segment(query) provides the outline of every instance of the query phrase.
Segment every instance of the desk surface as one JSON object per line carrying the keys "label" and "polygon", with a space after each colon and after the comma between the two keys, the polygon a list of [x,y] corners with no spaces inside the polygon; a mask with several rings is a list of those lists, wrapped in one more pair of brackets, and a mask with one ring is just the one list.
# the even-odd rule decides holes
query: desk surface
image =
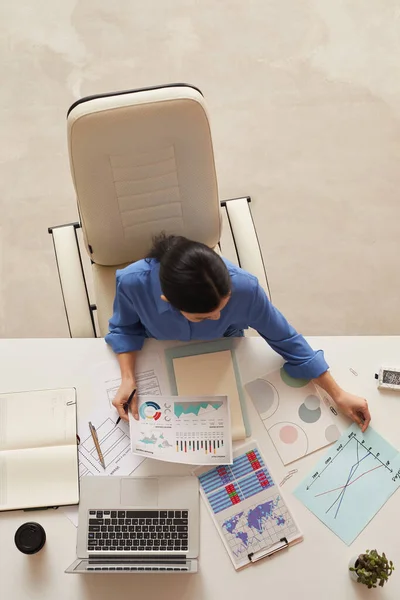
{"label": "desk surface", "polygon": [[[148,598],[152,600],[220,600],[269,597],[273,594],[281,600],[307,599],[345,600],[365,598],[398,599],[400,595],[400,546],[398,539],[398,518],[399,494],[395,494],[351,546],[347,546],[302,506],[290,493],[321,455],[322,451],[294,463],[299,472],[285,484],[284,493],[304,534],[304,542],[273,558],[236,573],[208,514],[201,502],[201,522],[200,573],[190,576],[168,575],[66,575],[63,570],[75,559],[76,529],[63,513],[52,510],[35,512],[31,514],[20,511],[0,514],[0,579],[1,597],[14,600],[37,598],[44,600],[103,600],[129,598]],[[0,340],[1,373],[0,392],[68,386],[76,386],[78,396],[78,417],[88,412],[96,404],[88,372],[92,366],[110,359],[112,355],[102,339]],[[324,349],[333,374],[344,388],[369,399],[374,427],[396,446],[400,447],[400,396],[393,393],[379,393],[373,376],[381,365],[400,365],[400,337],[319,337],[308,339],[313,347]],[[384,590],[369,590],[350,581],[346,568],[350,557],[372,547],[385,551],[398,567]],[[243,383],[279,366],[280,359],[261,338],[244,338],[235,342],[239,367]],[[47,532],[47,544],[39,554],[30,557],[17,552],[12,539],[18,526],[29,519],[38,520]],[[254,439],[258,440],[267,461],[279,482],[289,470],[280,461],[252,405],[247,405]],[[156,473],[160,466],[156,461],[146,461],[135,473]],[[163,465],[163,473],[187,473],[188,467]],[[172,345],[148,340],[144,350],[157,348],[163,356],[163,348]]]}

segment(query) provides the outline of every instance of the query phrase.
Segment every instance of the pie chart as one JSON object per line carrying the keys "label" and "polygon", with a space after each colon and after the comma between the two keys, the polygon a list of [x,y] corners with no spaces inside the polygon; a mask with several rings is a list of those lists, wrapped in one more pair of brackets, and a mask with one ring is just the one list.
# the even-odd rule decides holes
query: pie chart
{"label": "pie chart", "polygon": [[156,402],[150,401],[146,401],[140,406],[139,411],[140,416],[142,419],[157,420],[161,417],[161,408]]}

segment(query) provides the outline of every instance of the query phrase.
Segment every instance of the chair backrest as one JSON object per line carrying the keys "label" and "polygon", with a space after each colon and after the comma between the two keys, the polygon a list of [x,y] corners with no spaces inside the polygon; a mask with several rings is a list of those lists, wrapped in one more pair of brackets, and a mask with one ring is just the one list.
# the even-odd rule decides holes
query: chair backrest
{"label": "chair backrest", "polygon": [[136,261],[144,256],[154,234],[164,231],[169,234],[179,234],[214,247],[220,239],[220,210],[210,128],[202,94],[195,88],[181,83],[157,88],[108,94],[83,98],[72,105],[68,113],[68,139],[70,163],[86,246],[94,263],[109,266]]}

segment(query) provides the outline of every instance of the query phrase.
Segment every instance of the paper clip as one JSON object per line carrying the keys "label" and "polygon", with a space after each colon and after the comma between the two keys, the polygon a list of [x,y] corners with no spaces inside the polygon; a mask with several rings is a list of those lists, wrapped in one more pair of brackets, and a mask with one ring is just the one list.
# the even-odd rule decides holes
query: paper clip
{"label": "paper clip", "polygon": [[283,479],[280,483],[279,485],[282,486],[295,474],[299,471],[297,469],[293,469],[288,472],[288,473]]}

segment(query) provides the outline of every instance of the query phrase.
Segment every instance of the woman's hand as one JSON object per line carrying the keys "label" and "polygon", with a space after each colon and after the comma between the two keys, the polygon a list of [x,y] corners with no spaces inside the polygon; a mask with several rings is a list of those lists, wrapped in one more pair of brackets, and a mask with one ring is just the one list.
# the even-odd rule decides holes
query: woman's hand
{"label": "woman's hand", "polygon": [[341,390],[340,394],[334,399],[341,412],[347,416],[359,425],[363,433],[369,426],[371,420],[371,416],[369,410],[367,400],[349,393]]}
{"label": "woman's hand", "polygon": [[336,382],[328,370],[313,380],[316,383],[326,391],[335,402],[342,413],[343,413],[359,425],[363,433],[368,428],[371,418],[367,402],[364,398],[359,397],[349,393],[342,389]]}
{"label": "woman's hand", "polygon": [[[112,403],[118,412],[119,416],[126,421],[129,421],[128,413],[124,407],[127,402],[129,397],[133,391],[136,387],[136,381],[132,378],[127,378],[122,380],[120,386],[116,395]],[[130,409],[134,417],[137,421],[139,418],[138,414],[137,401],[137,393],[135,393],[130,405]]]}

